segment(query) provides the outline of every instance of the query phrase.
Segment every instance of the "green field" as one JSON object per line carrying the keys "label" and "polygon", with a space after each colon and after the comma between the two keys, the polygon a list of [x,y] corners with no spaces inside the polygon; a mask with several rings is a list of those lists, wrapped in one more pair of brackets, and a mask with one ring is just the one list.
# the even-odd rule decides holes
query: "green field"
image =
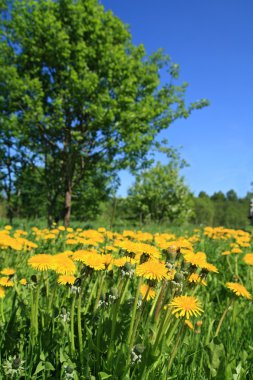
{"label": "green field", "polygon": [[253,258],[251,233],[239,230],[212,228],[156,232],[155,233],[127,230],[117,233],[101,228],[97,230],[57,227],[50,229],[31,227],[27,231],[6,226],[0,231],[0,252],[1,268],[0,287],[1,314],[1,379],[152,379],[252,379],[253,368],[252,305],[253,284],[252,275]]}

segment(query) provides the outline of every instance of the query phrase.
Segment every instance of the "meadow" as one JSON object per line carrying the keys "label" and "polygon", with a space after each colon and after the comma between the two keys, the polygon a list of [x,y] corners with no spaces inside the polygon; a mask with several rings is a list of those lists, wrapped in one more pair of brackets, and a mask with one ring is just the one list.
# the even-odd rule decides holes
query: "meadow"
{"label": "meadow", "polygon": [[209,379],[236,380],[253,379],[253,343],[252,328],[253,310],[252,305],[253,283],[252,271],[253,259],[252,234],[246,231],[217,227],[210,227],[187,230],[152,232],[125,230],[120,233],[100,228],[96,229],[70,228],[55,225],[52,229],[34,227],[20,229],[5,225],[0,232],[0,327],[0,379],[93,379],[133,379],[139,380],[172,379],[202,380]]}

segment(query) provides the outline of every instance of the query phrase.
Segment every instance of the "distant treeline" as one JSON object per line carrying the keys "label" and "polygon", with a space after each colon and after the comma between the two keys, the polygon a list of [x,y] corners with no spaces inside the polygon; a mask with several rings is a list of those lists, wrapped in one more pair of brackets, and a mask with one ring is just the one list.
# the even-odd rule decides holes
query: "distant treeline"
{"label": "distant treeline", "polygon": [[[138,206],[133,197],[129,195],[126,198],[111,196],[107,193],[100,194],[98,185],[97,189],[94,185],[87,191],[80,191],[79,197],[76,198],[73,203],[73,219],[83,223],[87,223],[97,221],[112,227],[115,226],[132,226],[141,227],[150,223],[154,223],[170,225],[177,225],[188,224],[218,226],[220,225],[235,228],[243,228],[249,225],[249,207],[252,193],[247,193],[246,197],[239,197],[234,190],[230,190],[225,195],[222,191],[216,192],[210,196],[202,190],[197,197],[191,194],[187,204],[187,218],[183,219],[169,219],[167,210],[164,208],[164,214],[161,214],[158,222],[151,214],[143,214],[143,207]],[[42,186],[36,186],[36,181],[33,181],[33,186],[28,186],[16,194],[12,205],[13,218],[25,218],[30,220],[44,218],[46,214],[46,192]],[[0,211],[0,217],[7,217],[7,199],[1,196]],[[59,223],[59,219],[56,214],[55,221]]]}
{"label": "distant treeline", "polygon": [[[202,190],[198,196],[191,195],[188,205],[191,209],[191,211],[187,219],[181,221],[179,224],[187,224],[217,226],[222,226],[234,228],[244,228],[250,224],[249,215],[249,209],[250,201],[252,197],[252,193],[247,193],[245,197],[239,197],[234,190],[230,190],[225,195],[222,191],[216,192],[210,196]],[[137,215],[135,205],[131,203],[129,197],[125,198],[119,198],[111,201],[111,209],[113,209],[113,203],[116,203],[115,218],[115,223],[123,222],[125,220],[130,221],[134,224],[141,225],[143,221],[141,214]],[[167,224],[178,224],[177,220],[171,221],[166,217],[159,222]],[[145,224],[153,221],[151,217],[150,220],[146,219]]]}

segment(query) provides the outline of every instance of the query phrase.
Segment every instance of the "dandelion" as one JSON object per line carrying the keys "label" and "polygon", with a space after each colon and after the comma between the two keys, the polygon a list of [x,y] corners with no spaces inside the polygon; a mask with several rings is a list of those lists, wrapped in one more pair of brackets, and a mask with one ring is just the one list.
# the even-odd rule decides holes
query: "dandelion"
{"label": "dandelion", "polygon": [[[151,299],[154,299],[155,295],[155,289],[145,284],[142,284],[140,290],[140,292],[142,296],[143,299],[146,295],[147,294],[147,298],[146,299],[147,301]],[[147,293],[148,292],[148,295]]]}
{"label": "dandelion", "polygon": [[136,260],[129,257],[124,257],[120,258],[117,258],[113,259],[112,264],[117,267],[124,267],[126,263],[128,263],[133,264],[133,265],[137,263],[137,261]]}
{"label": "dandelion", "polygon": [[22,285],[27,285],[27,280],[24,278],[23,278],[18,282]]}
{"label": "dandelion", "polygon": [[95,270],[101,270],[105,269],[105,266],[104,261],[102,256],[98,254],[93,254],[95,255],[89,255],[85,256],[83,260],[82,261],[84,264]]}
{"label": "dandelion", "polygon": [[201,278],[201,276],[200,276],[196,273],[192,273],[189,278],[188,281],[191,283],[199,283],[205,286],[207,285],[206,281]]}
{"label": "dandelion", "polygon": [[71,275],[60,275],[57,281],[60,285],[66,285],[68,284],[73,285],[76,279],[76,277]]}
{"label": "dandelion", "polygon": [[217,267],[210,263],[207,263],[203,264],[202,268],[205,269],[210,272],[219,273],[218,269],[217,268]]}
{"label": "dandelion", "polygon": [[11,268],[6,268],[4,269],[0,272],[3,276],[4,275],[11,276],[15,274],[17,272],[13,269]]}
{"label": "dandelion", "polygon": [[55,255],[54,258],[54,264],[55,262],[54,268],[53,268],[56,273],[66,275],[73,275],[76,271],[76,267],[73,261],[69,258],[67,256],[64,252],[63,254]]}
{"label": "dandelion", "polygon": [[231,251],[225,251],[221,253],[221,255],[225,255],[224,256],[232,254],[231,253]]}
{"label": "dandelion", "polygon": [[233,291],[237,296],[241,296],[246,298],[248,299],[252,299],[252,297],[250,293],[247,290],[242,284],[231,282],[227,282],[226,285],[226,287]]}
{"label": "dandelion", "polygon": [[185,323],[189,328],[189,329],[194,330],[194,327],[192,323],[188,318],[187,320],[186,318]]}
{"label": "dandelion", "polygon": [[29,265],[34,269],[42,271],[46,271],[52,269],[54,269],[55,265],[54,257],[52,255],[46,254],[39,254],[32,257],[28,260],[28,265]]}
{"label": "dandelion", "polygon": [[203,252],[198,252],[195,254],[192,252],[185,254],[184,257],[185,261],[190,263],[190,264],[195,266],[202,267],[206,262],[206,254]]}
{"label": "dandelion", "polygon": [[253,253],[249,253],[245,255],[243,259],[245,263],[249,265],[253,265]]}
{"label": "dandelion", "polygon": [[4,298],[5,296],[5,292],[4,288],[0,286],[0,299]]}
{"label": "dandelion", "polygon": [[166,279],[166,278],[168,270],[165,265],[165,264],[160,262],[156,260],[151,260],[137,266],[136,269],[136,274],[137,276],[141,276],[147,279],[161,281],[159,280]]}
{"label": "dandelion", "polygon": [[0,286],[9,287],[13,287],[14,285],[13,281],[9,280],[10,279],[6,277],[2,277],[1,279],[0,277]]}
{"label": "dandelion", "polygon": [[179,297],[175,297],[169,305],[173,308],[172,314],[176,314],[176,317],[186,317],[186,319],[189,319],[192,315],[196,316],[201,314],[202,312],[203,314],[203,309],[200,307],[202,306],[200,302],[196,297],[190,296],[177,296]]}

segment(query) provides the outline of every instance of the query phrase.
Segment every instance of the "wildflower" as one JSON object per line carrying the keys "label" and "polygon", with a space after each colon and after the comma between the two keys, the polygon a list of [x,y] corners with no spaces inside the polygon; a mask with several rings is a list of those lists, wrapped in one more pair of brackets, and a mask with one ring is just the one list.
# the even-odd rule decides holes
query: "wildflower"
{"label": "wildflower", "polygon": [[123,257],[121,258],[117,258],[113,259],[112,264],[117,267],[125,267],[123,266],[127,263],[136,264],[136,260],[134,259],[132,259],[128,257]]}
{"label": "wildflower", "polygon": [[240,248],[236,247],[232,249],[231,252],[232,253],[242,253],[243,252]]}
{"label": "wildflower", "polygon": [[206,281],[201,278],[201,276],[200,276],[196,273],[192,273],[189,278],[188,281],[192,283],[199,283],[205,286],[207,285]]}
{"label": "wildflower", "polygon": [[143,299],[146,295],[147,293],[147,297],[146,299],[147,301],[151,299],[154,299],[155,295],[155,291],[154,288],[151,287],[145,284],[142,284],[140,290],[142,297]]}
{"label": "wildflower", "polygon": [[102,256],[98,254],[93,254],[95,255],[86,255],[82,261],[84,264],[95,270],[101,270],[105,269],[105,266],[104,261]]}
{"label": "wildflower", "polygon": [[24,278],[23,278],[18,282],[22,285],[27,285],[27,280]]}
{"label": "wildflower", "polygon": [[67,255],[63,253],[64,254],[59,254],[54,256],[54,268],[53,268],[56,273],[66,275],[73,275],[76,271],[76,267],[74,263],[71,259],[67,257]]}
{"label": "wildflower", "polygon": [[60,275],[57,281],[58,283],[62,285],[66,285],[68,284],[73,285],[76,279],[76,277],[71,275]]}
{"label": "wildflower", "polygon": [[196,316],[201,314],[202,312],[203,314],[203,309],[200,307],[202,306],[200,302],[196,297],[190,296],[177,296],[179,297],[175,297],[169,305],[170,306],[174,309],[171,314],[176,314],[176,317],[186,317],[186,319],[189,319],[192,315]]}
{"label": "wildflower", "polygon": [[246,298],[248,299],[252,299],[252,297],[250,293],[247,290],[242,284],[231,282],[227,282],[226,285],[226,287],[233,291],[237,296],[241,296]]}
{"label": "wildflower", "polygon": [[6,277],[2,277],[1,279],[0,277],[0,286],[9,287],[13,287],[14,285],[13,281],[9,280],[10,279]]}
{"label": "wildflower", "polygon": [[191,330],[194,330],[194,327],[192,323],[188,318],[187,320],[186,318],[185,323]]}
{"label": "wildflower", "polygon": [[11,276],[17,272],[13,269],[11,268],[6,268],[4,269],[0,272],[0,273],[4,275]]}
{"label": "wildflower", "polygon": [[102,261],[104,264],[106,268],[108,268],[112,262],[113,258],[114,257],[110,254],[105,254],[100,257],[102,257]]}
{"label": "wildflower", "polygon": [[136,274],[137,276],[141,276],[147,279],[155,280],[159,281],[166,278],[168,270],[164,264],[156,260],[151,260],[137,266],[136,269]]}
{"label": "wildflower", "polygon": [[222,255],[230,255],[231,253],[231,251],[226,251],[222,252]]}
{"label": "wildflower", "polygon": [[0,298],[4,298],[5,296],[5,292],[4,288],[0,286]]}
{"label": "wildflower", "polygon": [[42,271],[51,270],[49,269],[54,269],[55,264],[53,256],[48,254],[39,254],[32,257],[28,260],[28,265],[29,265],[34,269]]}
{"label": "wildflower", "polygon": [[217,268],[217,267],[210,263],[207,263],[207,262],[203,264],[202,267],[204,269],[205,269],[210,272],[219,273],[218,269]]}
{"label": "wildflower", "polygon": [[253,265],[253,253],[249,253],[245,255],[243,259],[245,263],[249,265]]}
{"label": "wildflower", "polygon": [[202,265],[206,263],[206,256],[204,252],[198,252],[195,254],[192,252],[185,254],[184,257],[185,261],[190,263],[190,264],[195,266],[202,267]]}

